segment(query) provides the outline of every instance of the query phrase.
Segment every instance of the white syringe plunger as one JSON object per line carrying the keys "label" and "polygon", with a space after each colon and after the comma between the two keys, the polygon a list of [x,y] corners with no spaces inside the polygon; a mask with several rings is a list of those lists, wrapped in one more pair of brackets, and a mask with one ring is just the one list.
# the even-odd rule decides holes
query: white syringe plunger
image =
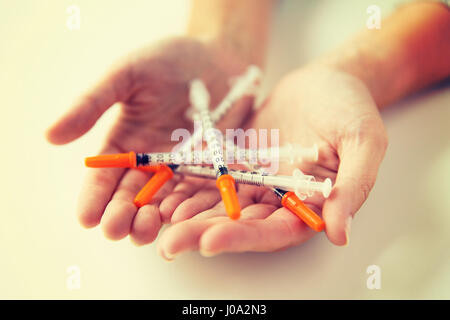
{"label": "white syringe plunger", "polygon": [[234,178],[228,174],[228,169],[223,157],[222,142],[214,131],[214,122],[209,111],[209,94],[204,84],[201,80],[191,80],[190,95],[190,101],[191,103],[199,113],[207,144],[208,150],[213,157],[213,164],[217,179],[216,180],[216,185],[221,195],[226,211],[230,218],[234,220],[239,219],[241,210],[235,184]]}
{"label": "white syringe plunger", "polygon": [[288,156],[291,164],[298,163],[306,160],[307,161],[316,162],[318,159],[318,147],[316,143],[312,147],[306,148],[296,144],[287,143],[287,144],[279,149],[280,155],[282,154]]}
{"label": "white syringe plunger", "polygon": [[[299,169],[295,169],[292,176],[286,175],[274,175],[266,174],[261,169],[258,173],[248,171],[230,170],[229,174],[234,178],[236,182],[240,183],[277,188],[293,191],[301,200],[305,200],[308,197],[312,196],[315,192],[320,192],[326,199],[329,195],[332,187],[331,180],[328,178],[321,182],[316,181],[313,176],[303,174]],[[191,174],[204,177],[215,178],[215,173],[213,168],[209,167],[185,165],[182,165],[177,168],[178,173]],[[251,169],[255,169],[253,165]]]}
{"label": "white syringe plunger", "polygon": [[311,197],[315,192],[321,192],[325,199],[329,197],[332,187],[332,183],[330,178],[326,178],[323,182],[319,182],[315,180],[314,176],[309,175],[305,175],[300,169],[295,169],[293,172],[293,177],[297,182],[294,190],[296,194],[301,200],[305,200],[307,197]]}
{"label": "white syringe plunger", "polygon": [[262,72],[260,68],[254,65],[250,65],[247,69],[245,74],[232,80],[232,88],[229,93],[228,98],[234,100],[239,100],[242,96],[247,95],[254,95],[257,88],[256,83],[258,81],[262,78]]}
{"label": "white syringe plunger", "polygon": [[[241,98],[246,95],[255,95],[258,87],[256,82],[262,78],[262,71],[258,67],[254,65],[250,65],[244,74],[233,79],[231,89],[225,97],[215,109],[211,113],[211,119],[215,122],[219,121],[228,111],[234,103]],[[186,118],[195,121],[195,108],[191,107],[186,110],[185,115]]]}
{"label": "white syringe plunger", "polygon": [[189,93],[190,97],[190,101],[198,108],[202,110],[206,109],[206,111],[209,107],[210,96],[204,84],[201,80],[197,79],[195,79],[190,82],[190,87],[191,89]]}

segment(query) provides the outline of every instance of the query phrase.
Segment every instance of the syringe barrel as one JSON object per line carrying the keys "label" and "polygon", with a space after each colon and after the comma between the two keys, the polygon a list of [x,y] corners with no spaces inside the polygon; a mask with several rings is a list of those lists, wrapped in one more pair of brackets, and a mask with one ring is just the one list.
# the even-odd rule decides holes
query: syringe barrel
{"label": "syringe barrel", "polygon": [[294,190],[295,185],[295,181],[292,176],[278,175],[265,175],[264,178],[264,185],[270,187],[274,187],[287,190]]}
{"label": "syringe barrel", "polygon": [[[259,186],[264,185],[264,180],[265,176],[263,176],[254,172],[243,171],[235,170],[228,170],[228,174],[234,178],[235,182]],[[215,170],[211,167],[197,166],[190,166],[182,165],[177,168],[177,172],[189,175],[192,175],[205,178],[216,178]]]}
{"label": "syringe barrel", "polygon": [[[234,102],[242,97],[248,90],[253,84],[257,80],[261,77],[261,70],[257,66],[251,65],[243,76],[239,77],[236,83],[218,106],[211,113],[211,119],[214,124],[220,120],[228,111],[232,106]],[[194,148],[202,139],[202,134],[201,130],[196,130],[193,134],[189,140],[181,147],[180,152],[188,152],[191,148],[193,144]]]}
{"label": "syringe barrel", "polygon": [[243,171],[235,170],[229,170],[229,174],[234,178],[236,182],[241,183],[252,185],[261,186],[265,185],[264,184],[264,180],[265,176],[263,176],[256,172]]}
{"label": "syringe barrel", "polygon": [[249,90],[254,84],[256,80],[261,77],[261,70],[256,66],[252,65],[247,68],[246,73],[237,79],[235,83],[229,92],[215,110],[211,111],[211,119],[214,123],[220,120],[228,111],[236,101],[246,94]]}
{"label": "syringe barrel", "polygon": [[160,153],[137,153],[136,158],[137,166],[145,166],[163,164],[177,163],[179,157],[178,157],[176,153],[162,152]]}
{"label": "syringe barrel", "polygon": [[303,180],[299,182],[300,187],[302,187],[304,188],[315,192],[323,190],[322,189],[322,187],[323,183],[321,182],[310,180],[311,181],[305,180]]}
{"label": "syringe barrel", "polygon": [[[219,171],[228,170],[224,159],[223,148],[221,142],[218,135],[219,133],[216,129],[211,126],[205,131],[205,138],[207,142],[209,152],[210,152],[212,162],[217,174]],[[209,121],[207,118],[204,118],[204,123]]]}
{"label": "syringe barrel", "polygon": [[219,136],[219,132],[214,128],[209,111],[209,94],[204,84],[201,80],[196,79],[191,82],[190,95],[190,99],[195,109],[199,112],[203,129],[203,133],[212,157],[212,162],[218,176],[227,173],[227,167],[223,155],[222,140]]}
{"label": "syringe barrel", "polygon": [[318,148],[316,144],[311,147],[305,147],[295,144],[291,144],[289,143],[279,148],[279,157],[280,161],[289,161],[290,163],[294,163],[306,160],[309,161],[318,161]]}

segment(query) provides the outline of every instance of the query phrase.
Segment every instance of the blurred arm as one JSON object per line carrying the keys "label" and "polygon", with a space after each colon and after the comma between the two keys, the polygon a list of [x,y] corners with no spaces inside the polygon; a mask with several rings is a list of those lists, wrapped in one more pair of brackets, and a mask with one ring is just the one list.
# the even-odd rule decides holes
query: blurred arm
{"label": "blurred arm", "polygon": [[199,0],[193,0],[188,28],[188,32],[190,35],[207,39],[217,39],[224,46],[224,50],[234,50],[240,52],[245,60],[251,63],[262,64],[264,59],[267,43],[272,10],[275,4],[276,0]]}
{"label": "blurred arm", "polygon": [[318,61],[349,73],[361,79],[367,85],[380,109],[404,96],[438,81],[444,79],[450,75],[450,11],[448,7],[438,2],[418,2],[404,6],[387,19],[382,21],[381,29],[366,30],[340,48]]}

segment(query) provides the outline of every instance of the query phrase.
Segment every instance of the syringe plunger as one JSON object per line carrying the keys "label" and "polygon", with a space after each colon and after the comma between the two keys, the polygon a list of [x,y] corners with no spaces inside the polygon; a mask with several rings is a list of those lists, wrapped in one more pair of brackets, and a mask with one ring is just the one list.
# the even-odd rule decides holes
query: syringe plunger
{"label": "syringe plunger", "polygon": [[295,192],[300,199],[304,200],[308,197],[312,196],[314,192],[320,192],[326,198],[328,197],[331,191],[332,187],[332,183],[330,178],[326,178],[323,182],[319,182],[315,180],[314,176],[302,174],[304,173],[300,170],[296,168],[293,173],[293,177],[298,181],[297,185],[295,189]]}

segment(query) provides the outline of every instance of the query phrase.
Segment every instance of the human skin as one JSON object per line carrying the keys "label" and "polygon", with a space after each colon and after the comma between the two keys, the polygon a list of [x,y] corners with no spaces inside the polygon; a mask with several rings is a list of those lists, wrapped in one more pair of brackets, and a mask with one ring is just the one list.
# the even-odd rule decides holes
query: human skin
{"label": "human skin", "polygon": [[[319,178],[331,177],[335,184],[329,199],[310,198],[308,204],[325,219],[327,237],[336,245],[348,244],[352,218],[364,202],[374,184],[387,144],[387,138],[379,113],[380,109],[408,94],[450,75],[449,55],[450,21],[448,9],[439,4],[417,3],[401,9],[383,23],[381,30],[363,32],[342,47],[285,76],[274,89],[261,108],[253,112],[250,99],[242,99],[220,124],[220,128],[280,128],[280,142],[287,141],[307,146],[317,142],[320,148],[320,158],[316,164],[303,164],[300,169]],[[182,116],[188,105],[188,82],[195,77],[202,77],[212,94],[212,105],[216,105],[227,91],[227,78],[243,72],[248,64],[262,65],[272,2],[268,1],[214,1],[196,0],[193,6],[188,36],[169,40],[131,55],[120,62],[60,120],[47,133],[49,140],[57,144],[68,143],[86,132],[109,106],[121,102],[122,111],[106,139],[100,153],[170,150],[170,134],[176,127],[192,128],[192,124]],[[138,245],[150,243],[156,238],[162,223],[172,223],[158,241],[158,252],[168,259],[185,250],[198,250],[207,257],[223,252],[273,251],[302,243],[315,234],[304,223],[286,209],[281,207],[279,202],[269,189],[241,185],[238,193],[243,217],[238,221],[229,221],[213,182],[193,178],[173,179],[157,195],[152,203],[137,210],[132,199],[149,178],[149,174],[135,170],[111,169],[89,169],[80,197],[78,215],[81,224],[87,228],[101,224],[106,237],[117,240],[128,236]]]}
{"label": "human skin", "polygon": [[[183,116],[189,105],[188,96],[188,82],[197,76],[204,80],[210,92],[212,105],[217,105],[228,91],[230,78],[243,73],[249,64],[262,64],[263,50],[253,50],[265,41],[269,23],[264,21],[270,15],[272,2],[255,0],[242,2],[249,5],[241,5],[241,1],[223,1],[224,8],[208,8],[208,2],[200,1],[193,6],[192,16],[210,17],[214,17],[215,28],[210,22],[206,27],[199,19],[193,19],[190,24],[188,34],[184,37],[169,39],[152,45],[130,54],[113,65],[96,85],[80,97],[66,114],[47,130],[47,138],[53,144],[66,144],[78,138],[88,131],[102,114],[115,103],[120,104],[121,112],[108,134],[99,152],[103,154],[133,151],[139,152],[160,151],[169,151],[175,143],[170,141],[171,133],[178,128],[192,129],[192,122]],[[100,224],[106,237],[113,240],[121,239],[129,235],[134,244],[140,245],[152,242],[158,234],[161,224],[170,222],[173,210],[191,195],[196,184],[204,184],[200,179],[186,179],[187,184],[177,184],[177,179],[168,182],[151,203],[137,210],[132,199],[148,180],[151,174],[135,170],[113,169],[87,169],[87,173],[78,201],[77,215],[82,227],[91,228]],[[241,127],[252,109],[252,99],[244,98],[225,116],[218,128]],[[240,31],[239,37],[230,38],[228,27],[236,27],[233,21],[237,13],[236,24],[242,23],[242,30],[251,30],[253,37]],[[250,26],[259,23],[268,27],[254,28]]]}

